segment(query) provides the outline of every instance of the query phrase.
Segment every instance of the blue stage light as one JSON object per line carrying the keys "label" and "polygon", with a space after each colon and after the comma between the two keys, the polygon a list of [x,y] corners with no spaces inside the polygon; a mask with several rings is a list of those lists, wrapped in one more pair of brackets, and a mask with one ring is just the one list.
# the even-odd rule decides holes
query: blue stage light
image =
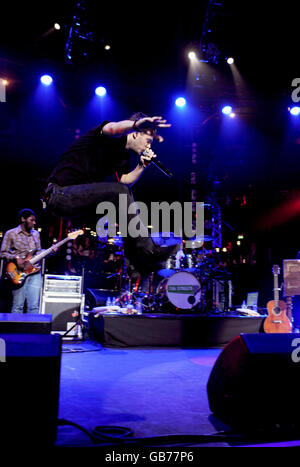
{"label": "blue stage light", "polygon": [[226,115],[230,115],[232,112],[232,107],[228,105],[224,106],[222,109],[222,113]]}
{"label": "blue stage light", "polygon": [[102,97],[106,95],[107,91],[106,91],[105,87],[101,86],[98,86],[95,90],[95,94],[98,96]]}
{"label": "blue stage light", "polygon": [[296,116],[298,116],[300,113],[300,107],[298,106],[294,106],[289,109],[291,115]]}
{"label": "blue stage light", "polygon": [[178,97],[175,102],[176,106],[181,108],[185,106],[186,104],[186,99],[183,97]]}
{"label": "blue stage light", "polygon": [[52,84],[53,80],[53,78],[49,75],[44,75],[42,76],[41,76],[40,80],[43,85],[48,86]]}

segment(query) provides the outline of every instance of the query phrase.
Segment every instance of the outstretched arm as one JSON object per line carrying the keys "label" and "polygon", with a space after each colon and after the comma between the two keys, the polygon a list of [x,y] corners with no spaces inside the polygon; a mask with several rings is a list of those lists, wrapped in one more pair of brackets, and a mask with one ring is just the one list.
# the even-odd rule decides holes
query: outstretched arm
{"label": "outstretched arm", "polygon": [[137,132],[151,130],[155,130],[159,128],[167,128],[171,126],[171,124],[166,123],[166,120],[159,116],[153,117],[147,117],[139,119],[135,121],[129,120],[125,120],[117,122],[110,122],[105,125],[102,129],[102,133],[106,135],[114,137],[118,137],[133,132]]}

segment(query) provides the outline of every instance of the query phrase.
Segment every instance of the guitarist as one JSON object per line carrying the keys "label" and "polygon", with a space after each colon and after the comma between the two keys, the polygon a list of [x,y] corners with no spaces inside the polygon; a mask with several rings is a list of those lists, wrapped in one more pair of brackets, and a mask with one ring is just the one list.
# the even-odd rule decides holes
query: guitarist
{"label": "guitarist", "polygon": [[[20,223],[18,226],[10,230],[5,233],[1,247],[1,257],[9,261],[14,261],[20,270],[26,269],[26,262],[23,256],[26,251],[34,250],[41,251],[40,233],[34,228],[36,224],[36,214],[30,209],[22,209],[18,215]],[[41,271],[27,277],[25,283],[20,287],[12,287],[12,307],[11,312],[16,313],[23,313],[26,301],[28,313],[39,313],[39,304],[40,292],[42,284]]]}

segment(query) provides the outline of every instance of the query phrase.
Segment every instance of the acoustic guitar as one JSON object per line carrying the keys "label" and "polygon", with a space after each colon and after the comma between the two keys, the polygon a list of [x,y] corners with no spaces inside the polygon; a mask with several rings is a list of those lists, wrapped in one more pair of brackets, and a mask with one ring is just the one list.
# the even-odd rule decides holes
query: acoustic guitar
{"label": "acoustic guitar", "polygon": [[21,270],[16,263],[12,261],[8,263],[6,269],[6,273],[15,286],[22,286],[28,276],[36,273],[40,271],[41,267],[36,264],[53,251],[63,245],[67,241],[76,239],[78,236],[83,234],[83,230],[78,230],[68,234],[66,238],[59,242],[54,244],[48,249],[43,251],[39,254],[34,256],[36,250],[29,251],[24,254],[24,258],[26,262],[24,269]]}
{"label": "acoustic guitar", "polygon": [[280,273],[280,269],[278,265],[273,265],[274,287],[274,300],[269,301],[267,304],[268,317],[264,320],[264,331],[267,333],[292,333],[292,327],[291,322],[286,314],[286,306],[285,302],[279,299],[279,293],[280,289],[278,286],[278,276]]}

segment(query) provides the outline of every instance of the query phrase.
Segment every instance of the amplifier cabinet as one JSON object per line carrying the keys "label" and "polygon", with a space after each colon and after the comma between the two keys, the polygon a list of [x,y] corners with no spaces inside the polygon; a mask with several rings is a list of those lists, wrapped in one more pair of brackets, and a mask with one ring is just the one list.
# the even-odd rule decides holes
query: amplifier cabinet
{"label": "amplifier cabinet", "polygon": [[83,290],[82,276],[55,275],[49,274],[45,274],[43,282],[43,293],[49,295],[56,296],[65,295],[63,296],[69,295],[69,296],[82,294]]}
{"label": "amplifier cabinet", "polygon": [[84,307],[85,298],[84,294],[77,295],[72,297],[68,296],[55,296],[44,294],[42,298],[41,309],[42,314],[52,314],[52,330],[60,334],[63,334],[67,331],[74,326],[72,330],[69,334],[69,336],[73,336],[77,334],[77,330],[75,324],[78,318],[82,318]]}
{"label": "amplifier cabinet", "polygon": [[300,259],[287,259],[283,261],[284,290],[284,296],[291,296],[300,295]]}

